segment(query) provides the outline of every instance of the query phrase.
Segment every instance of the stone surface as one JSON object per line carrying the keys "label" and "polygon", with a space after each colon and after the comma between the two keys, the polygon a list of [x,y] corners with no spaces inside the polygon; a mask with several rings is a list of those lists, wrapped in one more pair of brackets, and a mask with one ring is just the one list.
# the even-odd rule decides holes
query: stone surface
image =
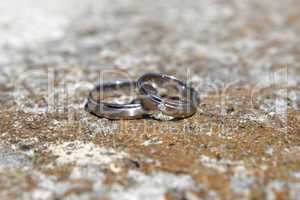
{"label": "stone surface", "polygon": [[[168,200],[225,199],[300,199],[300,100],[300,5],[298,0],[272,1],[206,0],[161,0],[157,1],[143,0],[88,0],[84,1],[68,0],[45,0],[41,2],[33,0],[0,1],[0,199],[164,199]],[[161,121],[150,118],[141,120],[113,121],[98,118],[86,112],[84,106],[89,90],[100,80],[105,81],[137,78],[145,72],[161,72],[176,76],[191,83],[200,93],[201,103],[196,114],[190,118],[182,120]]]}

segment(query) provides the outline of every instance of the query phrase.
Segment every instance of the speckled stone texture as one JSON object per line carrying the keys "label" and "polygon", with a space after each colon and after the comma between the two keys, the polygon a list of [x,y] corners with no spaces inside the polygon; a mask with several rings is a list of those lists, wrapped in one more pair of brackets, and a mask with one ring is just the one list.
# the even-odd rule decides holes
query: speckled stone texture
{"label": "speckled stone texture", "polygon": [[[233,199],[300,199],[300,0],[253,0],[249,1],[233,0],[113,0],[46,0],[42,1],[30,0],[2,0],[0,7],[0,199],[45,199],[158,200]],[[123,121],[113,121],[98,118],[86,112],[84,106],[89,90],[100,80],[135,79],[146,72],[162,72],[188,81],[199,91],[201,99],[197,114],[188,119],[165,121],[150,119]]]}

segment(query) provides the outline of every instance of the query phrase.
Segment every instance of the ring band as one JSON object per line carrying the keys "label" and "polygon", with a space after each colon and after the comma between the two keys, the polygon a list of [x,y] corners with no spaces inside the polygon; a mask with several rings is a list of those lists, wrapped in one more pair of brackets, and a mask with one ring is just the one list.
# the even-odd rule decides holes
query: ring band
{"label": "ring band", "polygon": [[85,107],[88,111],[100,117],[111,119],[138,119],[142,118],[146,115],[147,111],[143,107],[140,100],[139,96],[136,90],[136,82],[124,81],[118,81],[111,83],[99,84],[90,92],[87,103]]}
{"label": "ring band", "polygon": [[176,118],[184,118],[188,117],[192,115],[197,111],[197,107],[200,102],[199,96],[197,92],[191,87],[176,78],[175,77],[157,73],[149,73],[142,76],[137,82],[137,86],[142,96],[143,94],[142,102],[143,106],[148,109],[150,114],[154,115],[156,111],[160,111],[162,114]]}

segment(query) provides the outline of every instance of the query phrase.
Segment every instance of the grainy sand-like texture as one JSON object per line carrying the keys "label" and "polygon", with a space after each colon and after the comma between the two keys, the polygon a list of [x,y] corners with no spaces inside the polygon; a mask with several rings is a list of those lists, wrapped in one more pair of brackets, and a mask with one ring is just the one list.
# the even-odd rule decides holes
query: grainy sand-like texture
{"label": "grainy sand-like texture", "polygon": [[[233,0],[156,0],[89,0],[85,1],[67,0],[2,0],[0,4],[0,199],[88,199],[111,200],[157,200],[238,199],[296,200],[300,198],[300,0],[253,0],[249,1]],[[85,111],[84,106],[89,91],[99,80],[99,74],[104,73],[105,81],[128,78],[135,79],[147,72],[162,72],[190,82],[200,94],[201,102],[195,115],[184,120],[162,121],[150,118],[141,120],[115,121],[99,118]]]}

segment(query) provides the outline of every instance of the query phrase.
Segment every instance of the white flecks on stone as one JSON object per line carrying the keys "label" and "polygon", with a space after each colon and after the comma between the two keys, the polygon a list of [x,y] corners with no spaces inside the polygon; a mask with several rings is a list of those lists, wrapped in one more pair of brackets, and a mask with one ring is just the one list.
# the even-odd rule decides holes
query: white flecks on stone
{"label": "white flecks on stone", "polygon": [[22,196],[25,198],[23,199],[32,199],[47,200],[52,198],[53,196],[52,197],[52,192],[48,190],[44,189],[36,189],[32,191],[32,193]]}
{"label": "white flecks on stone", "polygon": [[[131,170],[128,174],[128,178],[132,179],[135,183],[134,185],[127,188],[126,189],[119,186],[114,186],[113,189],[108,196],[113,200],[138,200],[142,199],[147,200],[154,200],[152,199],[160,200],[164,200],[166,192],[174,190],[179,191],[185,191],[192,190],[196,191],[200,189],[193,180],[190,176],[184,176],[186,175],[179,176],[163,172],[157,172],[150,175],[146,175],[140,172]],[[190,194],[185,196],[191,196]]]}
{"label": "white flecks on stone", "polygon": [[295,178],[295,179],[299,179],[300,181],[300,172],[295,172],[291,173],[291,176]]}
{"label": "white flecks on stone", "polygon": [[128,55],[125,55],[120,57],[115,61],[115,65],[120,68],[123,69],[128,69],[133,67],[139,64],[140,61],[136,58],[132,56]]}
{"label": "white flecks on stone", "polygon": [[233,192],[242,196],[246,199],[250,197],[252,187],[255,182],[255,177],[252,172],[247,170],[245,167],[246,166],[239,165],[241,166],[236,166],[234,169],[234,174],[230,179],[230,187]]}
{"label": "white flecks on stone", "polygon": [[162,144],[164,142],[160,140],[156,139],[158,138],[153,138],[148,140],[147,140],[142,143],[142,145],[146,146],[158,144]]}
{"label": "white flecks on stone", "polygon": [[[77,180],[89,180],[92,184],[92,190],[88,196],[101,197],[105,196],[113,200],[138,200],[142,199],[149,200],[155,199],[160,200],[164,200],[167,192],[178,193],[183,196],[188,200],[200,200],[193,192],[201,191],[203,187],[195,182],[189,175],[176,175],[160,171],[147,175],[141,172],[134,170],[129,170],[127,177],[132,183],[128,186],[124,187],[116,183],[110,186],[104,184],[105,175],[94,166],[76,166],[72,171],[69,177],[72,181],[61,181],[53,176],[48,176],[36,171],[33,174],[34,178],[38,181],[37,187],[31,192],[26,193],[23,197],[27,197],[24,199],[39,199],[39,195],[42,195],[44,191],[47,198],[60,197],[69,191],[75,188],[80,188],[80,184],[74,181]],[[220,199],[218,193],[210,189],[208,196],[214,199]],[[78,195],[75,199],[79,199]]]}
{"label": "white flecks on stone", "polygon": [[278,180],[274,180],[276,181],[273,181],[267,184],[266,189],[265,187],[266,196],[266,200],[275,200],[276,198],[276,192],[279,192],[283,190],[285,186],[288,186],[283,182]]}
{"label": "white flecks on stone", "polygon": [[200,158],[201,164],[209,168],[211,168],[221,173],[223,173],[227,171],[229,167],[234,166],[243,165],[243,162],[241,161],[233,161],[224,159],[218,160],[214,158],[211,158],[207,156],[203,155],[201,155]]}
{"label": "white flecks on stone", "polygon": [[247,114],[245,115],[240,117],[240,121],[241,123],[245,123],[249,121],[254,121],[260,123],[268,122],[267,121],[268,119],[266,115],[258,114]]}
{"label": "white flecks on stone", "polygon": [[265,153],[271,156],[273,155],[274,151],[273,147],[269,147],[265,152],[267,152]]}
{"label": "white flecks on stone", "polygon": [[83,121],[88,127],[88,128],[93,136],[97,135],[98,134],[111,134],[113,133],[120,128],[120,125],[117,123],[106,123],[107,120],[105,119],[97,119],[97,121],[93,122],[88,122],[88,121],[87,117],[86,119],[83,119]]}
{"label": "white flecks on stone", "polygon": [[261,166],[260,164],[260,169],[265,171],[266,170],[269,168],[268,165],[262,164]]}
{"label": "white flecks on stone", "polygon": [[17,47],[22,47],[26,45],[32,45],[32,43],[42,42],[46,40],[56,39],[62,37],[64,33],[63,29],[66,25],[68,21],[63,15],[59,15],[53,13],[49,11],[49,8],[38,5],[35,1],[31,0],[27,1],[18,1],[14,0],[9,2],[0,2],[0,11],[3,17],[1,19],[0,24],[5,25],[6,23],[5,29],[0,28],[0,34],[2,38],[0,42],[0,46],[5,45],[9,45]]}
{"label": "white flecks on stone", "polygon": [[85,179],[95,181],[104,181],[105,177],[105,175],[98,169],[92,166],[77,166],[73,168],[71,173],[69,177],[70,179],[74,180]]}
{"label": "white flecks on stone", "polygon": [[288,186],[290,190],[290,192],[289,199],[298,200],[300,199],[300,184],[298,183],[289,183]]}
{"label": "white flecks on stone", "polygon": [[121,159],[127,156],[128,155],[124,152],[116,152],[115,150],[97,146],[95,144],[91,143],[86,143],[79,141],[75,141],[77,142],[66,142],[62,144],[58,144],[49,146],[49,150],[58,158],[56,160],[57,164],[62,165],[73,163],[77,164],[78,165],[90,165],[88,164],[97,165],[110,164],[115,161],[119,159]]}
{"label": "white flecks on stone", "polygon": [[291,155],[295,154],[300,156],[300,146],[298,145],[296,146],[292,146],[288,148],[285,148],[282,153],[288,156]]}
{"label": "white flecks on stone", "polygon": [[30,173],[37,182],[37,186],[33,191],[22,194],[22,199],[34,199],[38,200],[43,199],[53,199],[56,197],[61,197],[69,191],[76,189],[81,187],[80,183],[78,182],[60,181],[57,177],[53,176],[48,176],[38,171],[34,171]]}
{"label": "white flecks on stone", "polygon": [[28,156],[27,155],[21,152],[17,152],[13,146],[10,146],[3,144],[0,143],[0,169],[11,168],[19,168],[31,166],[32,164]]}
{"label": "white flecks on stone", "polygon": [[208,195],[207,199],[216,200],[220,200],[221,199],[219,195],[216,191],[212,190],[210,190],[208,191]]}
{"label": "white flecks on stone", "polygon": [[163,114],[161,111],[157,111],[159,112],[155,112],[152,116],[154,118],[158,120],[165,121],[169,121],[174,119],[174,117]]}

